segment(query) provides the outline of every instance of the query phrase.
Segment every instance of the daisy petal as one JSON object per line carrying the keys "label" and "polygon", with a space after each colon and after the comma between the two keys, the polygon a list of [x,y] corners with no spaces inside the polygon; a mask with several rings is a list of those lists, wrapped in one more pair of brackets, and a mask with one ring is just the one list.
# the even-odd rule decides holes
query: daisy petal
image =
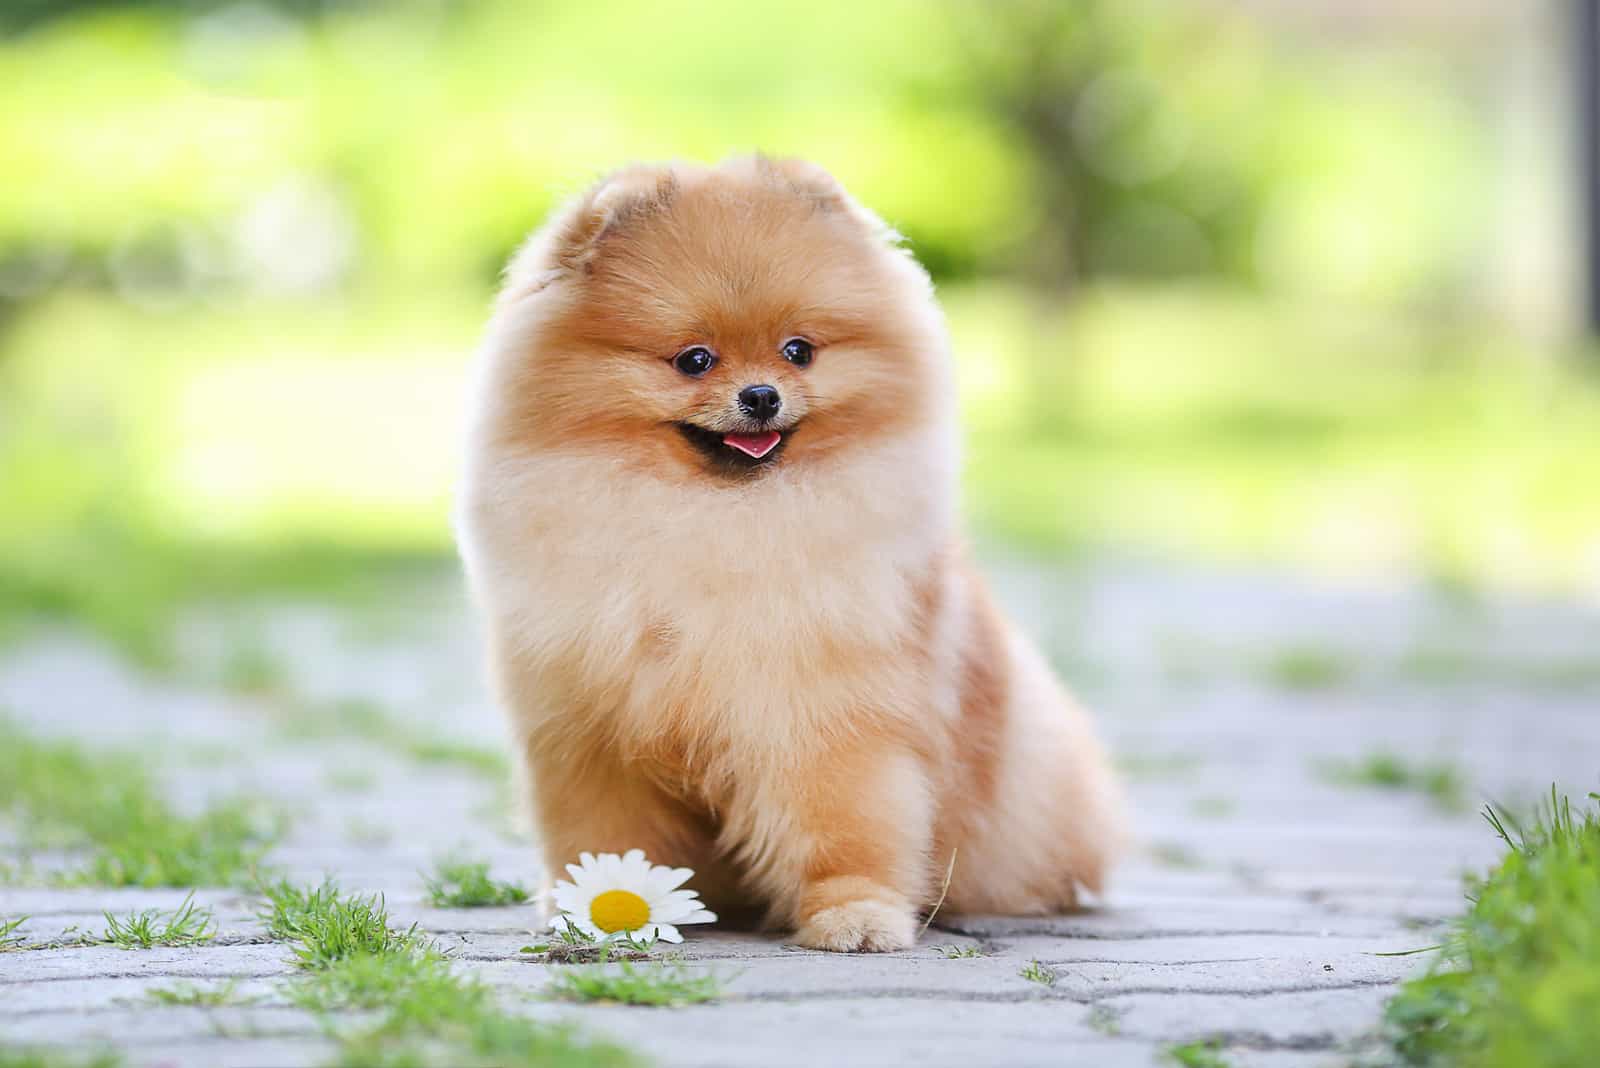
{"label": "daisy petal", "polygon": [[675,944],[683,942],[683,937],[676,927],[670,924],[657,924],[657,935],[661,941]]}

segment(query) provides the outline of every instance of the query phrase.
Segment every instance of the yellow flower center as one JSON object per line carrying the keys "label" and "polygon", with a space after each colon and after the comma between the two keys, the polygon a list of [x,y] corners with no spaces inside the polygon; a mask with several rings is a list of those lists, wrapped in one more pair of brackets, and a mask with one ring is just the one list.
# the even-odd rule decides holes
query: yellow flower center
{"label": "yellow flower center", "polygon": [[610,890],[593,897],[590,907],[590,919],[594,926],[609,934],[621,931],[633,931],[646,925],[650,919],[650,909],[648,903],[637,894],[624,890]]}

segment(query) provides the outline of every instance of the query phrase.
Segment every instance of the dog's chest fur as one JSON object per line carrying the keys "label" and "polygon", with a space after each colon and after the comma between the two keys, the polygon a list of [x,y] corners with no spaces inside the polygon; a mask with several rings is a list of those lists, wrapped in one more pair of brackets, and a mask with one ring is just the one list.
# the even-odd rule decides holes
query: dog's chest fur
{"label": "dog's chest fur", "polygon": [[[858,459],[833,478],[820,472],[801,478],[779,469],[745,483],[683,487],[616,465],[569,457],[532,460],[501,469],[506,507],[474,529],[469,563],[479,590],[534,675],[546,683],[553,719],[580,714],[603,722],[621,744],[674,750],[760,739],[782,746],[829,723],[904,701],[923,669],[917,663],[918,597],[947,534],[949,505],[941,478],[926,469],[926,451],[904,444],[865,464]],[[540,484],[568,487],[580,480],[593,492],[541,495]]]}

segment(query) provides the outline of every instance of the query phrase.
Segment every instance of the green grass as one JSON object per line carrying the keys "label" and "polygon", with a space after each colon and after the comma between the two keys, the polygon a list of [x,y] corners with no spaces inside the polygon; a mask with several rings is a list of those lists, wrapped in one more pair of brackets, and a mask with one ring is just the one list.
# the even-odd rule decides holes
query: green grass
{"label": "green grass", "polygon": [[0,951],[13,949],[21,945],[25,939],[14,934],[29,918],[25,915],[9,920],[0,918]]}
{"label": "green grass", "polygon": [[498,1010],[491,989],[473,980],[460,980],[438,992],[410,992],[389,1005],[381,1023],[342,1038],[335,1068],[632,1068],[642,1062],[634,1054],[612,1043],[583,1039],[568,1025],[542,1022]]}
{"label": "green grass", "polygon": [[345,957],[318,968],[302,980],[286,985],[284,993],[290,1001],[301,1008],[321,1013],[348,1009],[371,1010],[413,999],[442,1003],[455,995],[455,987],[462,982],[442,955],[435,951],[423,949],[413,952],[353,955]]}
{"label": "green grass", "polygon": [[[324,538],[283,542],[264,535],[245,542],[220,542],[154,529],[138,518],[74,516],[54,524],[43,515],[27,515],[13,538],[0,536],[0,639],[25,635],[40,623],[74,623],[108,642],[133,664],[164,675],[178,669],[174,625],[183,609],[202,604],[252,604],[265,599],[308,596],[357,607],[385,595],[394,582],[443,573],[450,563],[442,548],[412,550],[370,545],[342,545]],[[242,654],[225,667],[224,680],[248,691],[277,682],[277,665],[250,662]],[[40,480],[81,478],[82,472],[52,471],[39,474]],[[115,487],[106,486],[107,500],[117,499]],[[0,448],[0,475],[7,457]],[[33,538],[21,532],[41,528]],[[102,512],[114,508],[101,501]]]}
{"label": "green grass", "polygon": [[1200,856],[1190,847],[1179,842],[1165,841],[1152,843],[1149,847],[1148,851],[1152,859],[1165,867],[1179,869],[1196,869],[1204,866]]}
{"label": "green grass", "polygon": [[1295,646],[1277,650],[1263,662],[1261,669],[1264,678],[1276,688],[1292,691],[1323,691],[1341,688],[1353,678],[1354,670],[1348,659],[1330,651],[1311,646]]}
{"label": "green grass", "polygon": [[1469,909],[1447,937],[1439,959],[1426,975],[1405,983],[1385,1010],[1388,1034],[1401,1061],[1424,1068],[1587,1068],[1600,1048],[1600,878],[1600,795],[1590,794],[1588,807],[1579,813],[1553,793],[1542,815],[1524,830],[1493,806],[1484,815],[1507,846],[1506,856],[1486,876],[1469,881]]}
{"label": "green grass", "polygon": [[191,893],[177,910],[167,913],[154,909],[135,912],[121,918],[105,912],[107,926],[98,941],[125,949],[150,949],[156,947],[179,947],[196,945],[212,940],[216,934],[212,912],[208,909],[198,909],[194,906]]}
{"label": "green grass", "polygon": [[1208,819],[1222,819],[1231,815],[1237,810],[1238,804],[1235,799],[1217,796],[1204,796],[1195,798],[1190,805],[1190,810],[1195,816]]}
{"label": "green grass", "polygon": [[238,994],[236,981],[230,980],[219,985],[204,987],[190,983],[179,983],[169,987],[154,987],[146,991],[146,997],[153,1003],[166,1006],[201,1007],[217,1007],[248,1004],[255,999],[242,997]]}
{"label": "green grass", "polygon": [[299,742],[321,741],[340,738],[350,738],[382,743],[395,731],[392,718],[381,705],[367,699],[351,698],[316,704],[290,700],[275,712],[276,727],[285,738]]}
{"label": "green grass", "polygon": [[426,947],[426,941],[417,935],[415,926],[402,933],[391,929],[382,896],[343,895],[330,879],[315,887],[299,887],[285,880],[260,887],[270,906],[264,918],[273,937],[293,942],[296,961],[303,968],[316,970],[355,956],[377,957],[403,955]]}
{"label": "green grass", "polygon": [[1019,972],[1020,976],[1026,980],[1046,986],[1053,986],[1057,980],[1057,974],[1051,969],[1037,960],[1030,960]]}
{"label": "green grass", "polygon": [[70,876],[72,881],[111,886],[224,886],[245,884],[282,831],[281,822],[263,819],[260,806],[237,798],[217,802],[192,815],[179,813],[156,789],[148,769],[149,759],[123,753],[93,751],[73,741],[42,738],[0,715],[0,810],[23,822],[31,838],[86,853],[86,864]]}
{"label": "green grass", "polygon": [[1213,1042],[1192,1042],[1168,1047],[1162,1052],[1168,1059],[1184,1068],[1230,1068],[1230,1062],[1221,1055],[1219,1043]]}
{"label": "green grass", "polygon": [[119,1068],[124,1063],[121,1055],[109,1050],[86,1053],[49,1048],[0,1046],[0,1068]]}
{"label": "green grass", "polygon": [[959,946],[952,944],[936,946],[935,950],[947,959],[964,959],[975,958],[985,956],[980,946]]}
{"label": "green grass", "polygon": [[1111,1006],[1101,1003],[1095,1003],[1091,1007],[1086,1020],[1086,1025],[1098,1033],[1110,1036],[1120,1035],[1121,1012]]}
{"label": "green grass", "polygon": [[419,763],[446,765],[461,768],[490,779],[501,779],[508,775],[510,766],[505,754],[495,749],[428,735],[420,734],[399,741],[397,748]]}
{"label": "green grass", "polygon": [[449,739],[386,710],[380,704],[364,699],[346,699],[317,705],[289,701],[278,712],[278,727],[285,737],[298,741],[350,738],[370,742],[421,764],[458,767],[490,780],[501,781],[510,775],[510,763],[504,753],[493,748]]}
{"label": "green grass", "polygon": [[721,996],[721,980],[713,973],[698,973],[680,963],[660,961],[635,962],[621,961],[584,965],[563,966],[546,989],[548,995],[558,999],[583,1002],[607,1002],[656,1007],[680,1006],[714,1001]]}
{"label": "green grass", "polygon": [[1468,685],[1494,685],[1541,693],[1570,693],[1600,689],[1600,657],[1579,655],[1536,657],[1514,657],[1444,645],[1422,645],[1408,651],[1395,665],[1394,674],[1401,680],[1433,686]]}
{"label": "green grass", "polygon": [[332,767],[324,774],[324,782],[331,789],[340,793],[355,794],[371,793],[378,783],[377,775],[370,770],[362,768]]}
{"label": "green grass", "polygon": [[252,631],[234,636],[229,642],[220,665],[218,681],[223,689],[235,694],[259,696],[281,692],[287,684],[288,669],[282,658],[267,644],[262,636]]}
{"label": "green grass", "polygon": [[459,859],[444,859],[437,862],[433,873],[424,876],[429,903],[435,907],[450,908],[494,907],[521,904],[529,900],[529,891],[520,884],[493,879],[490,875],[488,863],[467,861]]}
{"label": "green grass", "polygon": [[1202,761],[1197,755],[1186,753],[1147,754],[1123,753],[1116,756],[1117,768],[1129,779],[1142,782],[1174,781],[1191,778],[1200,770]]}
{"label": "green grass", "polygon": [[1323,765],[1322,774],[1329,781],[1340,785],[1415,792],[1424,795],[1441,811],[1456,812],[1464,810],[1467,786],[1461,772],[1452,764],[1437,761],[1425,762],[1412,762],[1394,753],[1375,752],[1357,762],[1349,763],[1334,762]]}
{"label": "green grass", "polygon": [[[411,928],[400,932],[393,927],[381,897],[342,894],[331,880],[316,886],[298,886],[283,880],[260,888],[267,900],[266,923],[273,936],[290,942],[300,972],[283,987],[289,1002],[320,1015],[340,1046],[335,1064],[352,1068],[457,1068],[618,1068],[636,1063],[629,1053],[613,1045],[582,1040],[568,1028],[541,1023],[511,1014],[498,1007],[494,991],[475,977],[461,975],[437,945]],[[367,1013],[370,1017],[352,1026],[344,1025],[337,1014],[351,1011]]]}

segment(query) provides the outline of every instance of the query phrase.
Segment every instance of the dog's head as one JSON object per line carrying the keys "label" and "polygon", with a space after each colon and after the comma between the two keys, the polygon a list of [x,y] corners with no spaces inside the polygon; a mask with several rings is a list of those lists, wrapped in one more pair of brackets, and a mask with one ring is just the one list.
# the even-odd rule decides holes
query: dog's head
{"label": "dog's head", "polygon": [[755,158],[735,159],[714,168],[678,165],[633,168],[614,174],[569,205],[528,243],[512,264],[498,310],[498,344],[514,363],[495,402],[505,410],[507,431],[531,448],[580,447],[691,479],[738,477],[813,462],[943,418],[947,390],[943,330],[926,275],[896,243],[896,236],[820,169],[806,163]]}

